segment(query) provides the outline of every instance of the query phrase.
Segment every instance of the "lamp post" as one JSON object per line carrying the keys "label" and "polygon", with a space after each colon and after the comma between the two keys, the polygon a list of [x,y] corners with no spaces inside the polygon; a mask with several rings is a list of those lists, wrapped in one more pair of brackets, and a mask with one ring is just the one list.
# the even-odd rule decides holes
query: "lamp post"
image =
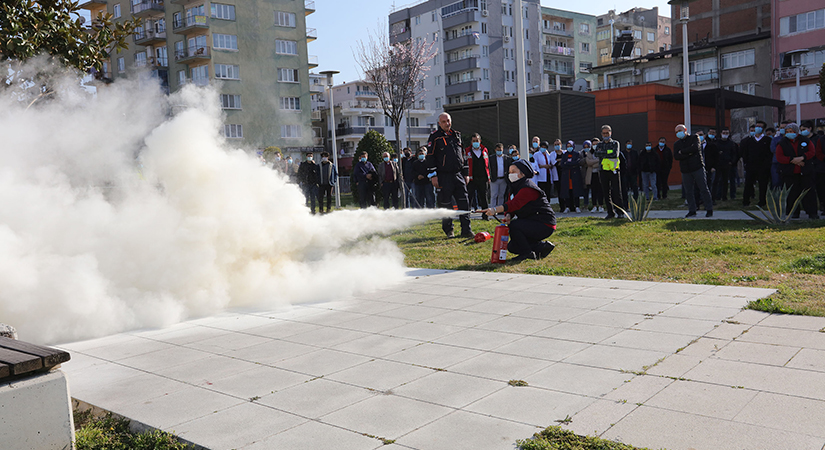
{"label": "lamp post", "polygon": [[529,161],[528,117],[527,113],[526,86],[526,70],[524,50],[524,32],[523,27],[524,13],[522,0],[515,0],[514,9],[519,12],[514,16],[515,28],[516,64],[517,86],[518,109],[519,123],[519,157]]}
{"label": "lamp post", "polygon": [[[325,75],[327,78],[327,88],[329,92],[328,98],[329,102],[330,119],[329,120],[331,131],[331,146],[333,157],[333,162],[336,172],[340,173],[338,163],[338,157],[336,147],[336,137],[334,112],[333,93],[332,86],[333,88],[333,75],[337,74],[340,72],[331,70],[320,72],[321,75]],[[336,208],[340,208],[341,204],[340,197],[340,183],[336,182],[335,187],[335,198]]]}
{"label": "lamp post", "polygon": [[[796,116],[795,121],[798,126],[801,122],[801,108],[800,85],[801,72],[803,67],[801,55],[809,52],[809,49],[799,49],[791,51],[785,53],[791,57],[792,65],[795,69],[796,87],[795,86],[796,108]],[[799,63],[793,63],[793,57],[799,55]]]}
{"label": "lamp post", "polygon": [[683,90],[684,112],[684,124],[688,132],[691,132],[690,92],[689,69],[688,41],[687,34],[688,32],[687,25],[689,21],[689,3],[697,0],[670,0],[667,4],[680,6],[680,21],[682,25],[682,39],[683,61]]}

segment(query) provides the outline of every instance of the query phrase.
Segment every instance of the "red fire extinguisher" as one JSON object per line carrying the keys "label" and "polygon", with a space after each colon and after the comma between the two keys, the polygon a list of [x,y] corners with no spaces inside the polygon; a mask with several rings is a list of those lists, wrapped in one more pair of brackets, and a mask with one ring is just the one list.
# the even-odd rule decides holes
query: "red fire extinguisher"
{"label": "red fire extinguisher", "polygon": [[494,264],[498,263],[501,264],[505,263],[507,258],[507,249],[509,238],[509,227],[502,221],[500,225],[496,226],[493,241],[493,248],[490,262]]}

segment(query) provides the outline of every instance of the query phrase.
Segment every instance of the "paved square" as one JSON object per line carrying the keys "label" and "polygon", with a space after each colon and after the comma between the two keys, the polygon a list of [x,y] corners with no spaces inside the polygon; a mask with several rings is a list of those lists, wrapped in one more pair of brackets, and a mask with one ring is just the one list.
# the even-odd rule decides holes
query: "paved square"
{"label": "paved square", "polygon": [[[159,429],[167,430],[208,449],[365,449],[514,449],[516,440],[570,417],[566,428],[639,446],[671,449],[824,449],[825,434],[825,318],[779,316],[741,310],[749,301],[769,295],[772,290],[731,287],[475,272],[410,270],[406,281],[394,287],[346,299],[330,297],[327,302],[290,306],[277,311],[230,312],[157,330],[142,330],[61,346],[73,355],[64,366],[74,398]],[[526,380],[527,387],[510,387],[509,380]]]}

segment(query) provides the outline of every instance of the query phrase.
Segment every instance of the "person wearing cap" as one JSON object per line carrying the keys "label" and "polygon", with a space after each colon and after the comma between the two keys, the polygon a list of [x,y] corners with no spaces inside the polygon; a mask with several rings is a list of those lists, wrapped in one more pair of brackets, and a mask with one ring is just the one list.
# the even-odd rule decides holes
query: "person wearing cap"
{"label": "person wearing cap", "polygon": [[[814,146],[808,138],[800,134],[798,124],[789,122],[785,127],[783,136],[776,145],[775,157],[779,165],[778,170],[784,185],[790,189],[787,201],[786,212],[790,213],[793,206],[804,190],[809,190],[802,199],[802,205],[810,219],[818,219],[817,198],[813,180],[813,166],[812,161],[816,155]],[[794,219],[799,217],[799,209],[793,215]]]}
{"label": "person wearing cap", "polygon": [[575,212],[580,213],[579,200],[581,193],[582,182],[581,173],[581,155],[575,149],[574,141],[567,141],[566,147],[562,150],[561,154],[558,158],[559,162],[559,186],[560,184],[559,196],[560,202],[563,198],[566,206],[562,213]]}
{"label": "person wearing cap", "polygon": [[518,255],[510,261],[519,262],[528,259],[540,259],[549,255],[554,249],[554,244],[544,241],[556,230],[556,219],[545,192],[530,179],[534,174],[533,169],[528,161],[520,160],[510,164],[508,177],[510,184],[510,190],[513,196],[511,200],[483,211],[486,215],[491,216],[502,213],[512,218],[509,222],[509,235],[508,252]]}

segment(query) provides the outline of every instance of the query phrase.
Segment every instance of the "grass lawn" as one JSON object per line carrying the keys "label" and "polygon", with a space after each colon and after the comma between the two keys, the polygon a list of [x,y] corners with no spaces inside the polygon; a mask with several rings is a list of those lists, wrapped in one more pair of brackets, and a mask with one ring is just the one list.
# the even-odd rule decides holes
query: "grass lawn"
{"label": "grass lawn", "polygon": [[532,439],[528,440],[521,440],[517,441],[518,450],[648,450],[612,441],[605,440],[595,437],[577,435],[569,431],[556,426],[551,426],[534,435]]}
{"label": "grass lawn", "polygon": [[[776,288],[779,292],[750,306],[755,309],[774,312],[825,316],[825,221],[802,221],[783,226],[769,226],[756,221],[741,221],[665,219],[631,223],[626,220],[607,220],[589,217],[559,218],[557,232],[549,239],[557,245],[555,250],[547,259],[512,265],[489,264],[493,241],[473,245],[458,239],[446,239],[437,220],[392,236],[406,256],[406,264],[411,267],[522,273],[568,276]],[[473,232],[487,231],[493,233],[496,222],[473,220]]]}
{"label": "grass lawn", "polygon": [[134,433],[129,430],[129,420],[114,417],[110,415],[103,417],[93,417],[91,410],[81,411],[76,410],[74,414],[75,428],[75,445],[77,450],[193,450],[194,447],[181,442],[173,435],[158,430],[142,433]]}

